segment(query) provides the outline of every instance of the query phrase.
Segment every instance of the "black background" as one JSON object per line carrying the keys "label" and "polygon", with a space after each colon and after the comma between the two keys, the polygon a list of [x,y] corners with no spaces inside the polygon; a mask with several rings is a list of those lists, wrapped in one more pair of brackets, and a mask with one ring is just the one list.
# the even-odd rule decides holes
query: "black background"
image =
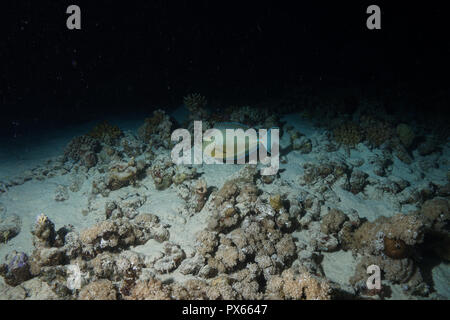
{"label": "black background", "polygon": [[[54,126],[126,112],[149,112],[156,107],[171,108],[181,105],[184,94],[198,91],[212,101],[239,105],[256,103],[261,100],[282,97],[297,87],[312,85],[318,90],[332,87],[336,90],[368,86],[382,92],[408,91],[412,95],[410,110],[446,113],[447,107],[432,103],[439,94],[439,101],[449,101],[448,96],[442,97],[448,89],[450,46],[446,12],[441,1],[414,2],[406,1],[227,1],[163,0],[141,1],[17,1],[2,4],[0,51],[0,89],[1,127],[8,130],[15,123]],[[366,8],[371,4],[380,5],[382,13],[382,30],[367,30],[366,25]],[[82,30],[67,30],[66,25],[66,9],[71,3],[81,6]]]}

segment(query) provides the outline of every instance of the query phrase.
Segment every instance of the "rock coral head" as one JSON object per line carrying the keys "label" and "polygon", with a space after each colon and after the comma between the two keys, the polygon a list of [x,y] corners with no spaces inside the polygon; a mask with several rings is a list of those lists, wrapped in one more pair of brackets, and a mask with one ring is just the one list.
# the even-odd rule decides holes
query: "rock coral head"
{"label": "rock coral head", "polygon": [[207,99],[203,96],[198,93],[193,93],[184,97],[183,101],[187,108],[191,111],[195,111],[197,110],[205,107],[207,103]]}

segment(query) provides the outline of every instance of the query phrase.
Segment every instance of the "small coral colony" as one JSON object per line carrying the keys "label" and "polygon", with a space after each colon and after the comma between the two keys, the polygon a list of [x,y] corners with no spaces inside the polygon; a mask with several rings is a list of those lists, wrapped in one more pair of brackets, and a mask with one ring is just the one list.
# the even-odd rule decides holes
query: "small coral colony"
{"label": "small coral colony", "polygon": [[[433,278],[432,266],[445,265],[450,259],[450,186],[448,125],[433,119],[420,124],[381,112],[379,108],[360,108],[348,114],[338,106],[318,105],[298,109],[288,101],[269,107],[229,107],[219,113],[207,106],[206,98],[198,94],[185,96],[184,106],[190,112],[181,124],[163,110],[157,110],[135,131],[123,131],[117,126],[104,121],[84,135],[73,138],[61,155],[0,184],[0,242],[4,246],[23,234],[30,247],[24,252],[13,247],[0,262],[0,274],[3,278],[0,293],[6,299],[40,298],[45,299],[368,299],[398,298],[419,299],[449,299],[440,287],[448,285],[449,278]],[[171,132],[180,127],[193,131],[194,120],[201,120],[205,130],[223,122],[241,123],[253,128],[280,128],[280,170],[275,176],[260,176],[260,165],[175,165],[171,159]],[[5,204],[4,197],[16,187],[29,183],[37,183],[62,176],[68,177],[69,184],[59,184],[54,191],[54,201],[64,202],[79,194],[85,202],[78,219],[96,216],[91,226],[58,225],[47,215],[44,208],[36,208],[30,235],[21,216]],[[381,288],[367,288],[368,268],[373,264],[381,269]],[[182,205],[174,215],[167,215],[170,202],[177,198]],[[377,101],[362,101],[367,105]]]}

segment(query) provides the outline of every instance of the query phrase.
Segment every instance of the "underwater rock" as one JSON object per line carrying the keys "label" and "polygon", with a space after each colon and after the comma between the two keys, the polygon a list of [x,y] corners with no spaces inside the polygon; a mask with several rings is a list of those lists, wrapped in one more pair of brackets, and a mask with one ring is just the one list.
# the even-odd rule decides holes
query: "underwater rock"
{"label": "underwater rock", "polygon": [[347,159],[347,162],[353,167],[359,167],[363,165],[364,163],[364,159],[360,158],[349,158],[351,159]]}
{"label": "underwater rock", "polygon": [[96,158],[95,154],[100,151],[101,147],[99,141],[91,137],[86,135],[77,137],[70,141],[66,148],[64,152],[64,160],[74,160],[75,162],[79,162],[83,165],[89,168],[96,164]]}
{"label": "underwater rock", "polygon": [[101,222],[88,229],[83,230],[80,235],[80,239],[83,245],[83,251],[88,254],[92,251],[98,253],[107,250],[114,250],[123,247],[125,248],[135,243],[136,239],[133,229],[130,223],[123,219],[118,219],[116,220],[109,220]]}
{"label": "underwater rock", "polygon": [[195,197],[194,196],[195,205],[195,209],[194,207],[195,212],[200,212],[204,206],[206,202],[207,198],[207,188],[206,181],[203,179],[199,179],[196,183],[194,191]]}
{"label": "underwater rock", "polygon": [[90,256],[106,251],[115,251],[121,249],[125,249],[132,245],[144,244],[150,239],[154,239],[161,242],[169,239],[169,231],[156,221],[155,216],[150,214],[139,214],[131,223],[128,219],[122,218],[103,221],[90,228],[83,230],[80,234],[80,240],[83,246],[83,254]]}
{"label": "underwater rock", "polygon": [[318,278],[308,273],[296,273],[291,269],[287,269],[279,276],[273,276],[268,280],[267,285],[266,298],[278,300],[284,299],[293,300],[331,300],[331,287],[327,280]]}
{"label": "underwater rock", "polygon": [[403,145],[399,143],[395,143],[393,147],[393,154],[400,160],[406,164],[411,164],[413,160],[406,149]]}
{"label": "underwater rock", "polygon": [[276,211],[278,211],[283,208],[283,205],[280,193],[275,195],[270,197],[269,200],[270,206]]}
{"label": "underwater rock", "polygon": [[126,300],[171,300],[171,295],[170,288],[159,280],[154,278],[137,282],[130,291],[128,295],[122,296]]}
{"label": "underwater rock", "polygon": [[435,138],[431,137],[427,137],[425,141],[426,142],[421,143],[418,148],[418,152],[421,156],[425,156],[429,155],[434,152],[437,151],[437,142]]}
{"label": "underwater rock", "polygon": [[386,176],[389,170],[390,172],[389,167],[392,163],[392,155],[388,154],[385,152],[381,155],[375,155],[371,157],[370,156],[369,163],[371,164],[373,168],[373,172],[378,176],[382,177]]}
{"label": "underwater rock", "polygon": [[117,292],[111,281],[106,279],[102,279],[97,281],[90,283],[82,288],[79,294],[78,300],[117,300]]}
{"label": "underwater rock", "polygon": [[142,233],[141,242],[147,241],[144,239],[153,239],[161,243],[165,241],[169,240],[170,236],[169,230],[159,222],[159,218],[152,214],[141,213],[132,222],[139,228]]}
{"label": "underwater rock", "polygon": [[175,173],[172,179],[173,183],[176,185],[178,185],[188,180],[190,180],[197,176],[197,172],[196,168],[191,168],[181,165],[183,166],[176,166],[175,169]]}
{"label": "underwater rock", "polygon": [[408,258],[395,260],[388,257],[374,256],[364,256],[356,266],[355,273],[350,279],[350,284],[363,294],[368,294],[366,285],[367,275],[367,268],[371,265],[375,265],[379,266],[384,276],[382,277],[386,280],[396,284],[403,284],[403,288],[409,293],[424,296],[428,294],[430,290],[427,284],[423,280],[421,273],[415,266],[412,260]]}
{"label": "underwater rock", "polygon": [[55,191],[55,195],[54,197],[55,201],[57,201],[61,202],[69,199],[69,194],[68,189],[67,187],[62,185],[58,185]]}
{"label": "underwater rock", "polygon": [[144,205],[148,198],[145,195],[143,196],[137,193],[128,193],[124,196],[120,197],[120,200],[110,200],[105,203],[105,215],[108,220],[109,218],[113,219],[125,217],[129,219],[133,219],[139,214],[137,209]]}
{"label": "underwater rock", "polygon": [[350,178],[348,182],[344,187],[345,190],[352,192],[353,194],[357,194],[363,191],[368,182],[367,180],[368,176],[368,174],[362,171],[358,170],[353,170],[351,174]]}
{"label": "underwater rock", "polygon": [[178,269],[178,270],[181,274],[188,275],[188,274],[192,275],[196,275],[199,271],[205,264],[205,259],[202,255],[198,254],[191,258],[188,258],[182,261]]}
{"label": "underwater rock", "polygon": [[200,245],[200,249],[204,252],[209,266],[218,273],[224,272],[228,273],[237,271],[236,268],[242,269],[247,263],[256,263],[259,267],[266,278],[280,271],[281,266],[288,264],[292,261],[296,254],[296,247],[291,235],[282,233],[277,227],[273,217],[265,217],[261,216],[253,219],[247,218],[242,222],[241,227],[235,228],[231,231],[221,236],[218,244],[214,233],[201,233],[203,237],[207,236]]}
{"label": "underwater rock", "polygon": [[308,162],[303,165],[304,173],[300,180],[300,183],[310,185],[318,183],[322,184],[331,185],[337,180],[341,177],[345,176],[349,171],[349,167],[345,163],[341,162],[325,162],[317,164],[317,163]]}
{"label": "underwater rock", "polygon": [[196,234],[196,250],[200,255],[205,256],[214,252],[218,245],[219,244],[218,239],[218,232],[215,232],[206,230],[202,230]]}
{"label": "underwater rock", "polygon": [[84,183],[87,179],[86,175],[83,173],[79,173],[75,171],[75,172],[71,174],[70,181],[69,190],[75,193],[80,191]]}
{"label": "underwater rock", "polygon": [[143,154],[146,148],[144,143],[136,138],[134,135],[129,132],[126,132],[124,137],[121,139],[119,144],[122,148],[124,153],[129,157],[131,158],[133,157],[137,157]]}
{"label": "underwater rock", "polygon": [[423,242],[425,230],[424,222],[416,213],[406,214],[399,213],[389,218],[381,217],[372,222],[364,222],[354,233],[351,240],[350,238],[351,243],[345,243],[346,248],[351,248],[359,252],[374,255],[382,255],[385,250],[385,237],[398,241],[402,241],[408,246],[412,247]]}
{"label": "underwater rock", "polygon": [[265,176],[261,176],[261,181],[265,184],[270,184],[274,182],[277,177],[277,175],[263,175]]}
{"label": "underwater rock", "polygon": [[185,258],[185,254],[183,250],[177,245],[168,241],[163,244],[164,248],[163,257],[159,259],[155,262],[153,266],[156,271],[163,274],[168,273],[176,269],[180,265],[181,261]]}
{"label": "underwater rock", "polygon": [[292,146],[293,150],[297,150],[301,152],[299,153],[306,154],[307,154],[311,152],[312,150],[312,145],[311,140],[305,137],[306,136],[302,136],[292,141]]}
{"label": "underwater rock", "polygon": [[144,123],[138,130],[138,136],[143,142],[147,144],[152,148],[163,147],[167,149],[169,148],[171,143],[172,123],[169,116],[165,112],[164,110],[158,109],[153,112],[153,116],[149,118],[145,119]]}
{"label": "underwater rock", "polygon": [[51,248],[41,247],[39,248],[35,248],[31,257],[30,262],[30,267],[31,273],[35,276],[41,274],[44,267],[57,266],[63,264],[66,258],[65,254],[64,249],[53,247]]}
{"label": "underwater rock", "polygon": [[19,234],[21,230],[21,225],[22,223],[20,217],[16,215],[4,215],[0,213],[0,241],[1,243],[5,243]]}
{"label": "underwater rock", "polygon": [[36,220],[34,224],[31,232],[33,236],[33,247],[51,247],[55,241],[56,235],[54,223],[44,214],[40,214],[42,215],[37,216]]}
{"label": "underwater rock", "polygon": [[14,251],[6,255],[4,264],[0,265],[0,274],[4,279],[7,284],[11,286],[16,286],[27,280],[31,278],[30,268],[27,254],[20,252]]}
{"label": "underwater rock", "polygon": [[348,220],[348,218],[342,211],[335,209],[331,209],[329,213],[323,217],[321,224],[321,232],[325,233],[326,234],[335,234],[339,232],[344,222]]}
{"label": "underwater rock", "polygon": [[242,182],[236,183],[240,180],[228,180],[216,194],[215,193],[213,204],[214,206],[213,213],[208,220],[208,227],[212,230],[221,231],[234,226],[238,224],[249,212],[253,210],[257,199],[258,189],[252,184]]}
{"label": "underwater rock", "polygon": [[448,229],[450,224],[450,200],[443,198],[433,198],[435,199],[425,201],[420,210],[421,217],[424,222],[425,226],[429,229],[435,232],[442,232],[449,233]]}
{"label": "underwater rock", "polygon": [[110,166],[108,175],[106,179],[106,184],[110,190],[117,190],[123,187],[127,186],[136,182],[138,173],[138,168],[137,163],[133,158],[126,163],[122,162],[123,163],[116,163]]}
{"label": "underwater rock", "polygon": [[154,183],[157,190],[163,190],[169,188],[173,181],[173,176],[175,175],[175,171],[173,163],[168,154],[159,154],[155,159],[151,167],[147,170],[147,174],[153,178]]}
{"label": "underwater rock", "polygon": [[450,197],[450,183],[447,183],[447,184],[439,186],[438,187],[437,192],[436,190],[436,195],[440,197]]}
{"label": "underwater rock", "polygon": [[396,129],[397,134],[402,144],[407,148],[409,148],[412,144],[414,140],[415,136],[414,132],[410,126],[406,124],[399,124]]}

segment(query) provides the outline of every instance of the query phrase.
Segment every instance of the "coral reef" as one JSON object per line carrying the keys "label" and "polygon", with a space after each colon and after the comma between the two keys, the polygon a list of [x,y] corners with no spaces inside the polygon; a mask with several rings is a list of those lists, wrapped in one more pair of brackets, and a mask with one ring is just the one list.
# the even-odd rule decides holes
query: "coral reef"
{"label": "coral reef", "polygon": [[[274,114],[275,106],[230,107],[224,112],[211,114],[206,105],[206,99],[197,93],[185,97],[184,103],[190,112],[189,120],[205,120],[204,130],[221,121],[234,121],[257,128],[280,127],[282,151],[278,175],[259,176],[260,165],[229,166],[219,170],[208,165],[175,165],[170,156],[172,120],[163,110],[156,110],[137,131],[123,131],[105,122],[98,125],[89,133],[73,139],[65,149],[64,156],[54,157],[15,176],[2,178],[0,185],[0,249],[5,251],[17,245],[0,263],[0,298],[17,299],[120,299],[133,300],[156,299],[338,299],[340,294],[353,298],[385,298],[390,286],[394,296],[431,299],[439,296],[433,291],[442,290],[429,279],[441,276],[425,264],[429,258],[441,266],[450,260],[449,145],[424,127],[411,125],[413,120],[394,116],[361,110],[351,96],[345,99],[328,97],[326,101],[312,99],[301,103],[303,115],[316,116],[321,129],[313,130],[308,121],[293,123],[291,117],[281,119]],[[31,211],[14,208],[15,202],[39,191],[36,186],[48,188],[51,196],[35,203]],[[382,270],[383,290],[366,290],[367,267],[374,264]],[[32,247],[24,244],[27,234],[20,230],[31,224]],[[41,214],[33,221],[27,220],[29,212],[39,212],[38,205],[49,215]],[[373,105],[376,101],[361,99],[360,104]],[[355,109],[352,115],[342,114],[347,108]],[[13,205],[13,215],[6,212]],[[50,199],[48,207],[41,203]],[[83,198],[81,206],[73,206]],[[343,263],[334,271],[335,263]]]}
{"label": "coral reef", "polygon": [[97,157],[96,153],[100,151],[101,147],[99,141],[89,136],[85,135],[77,137],[70,141],[66,148],[64,152],[64,158],[67,160],[72,160],[80,163],[88,168],[94,167],[97,163]]}
{"label": "coral reef", "polygon": [[149,118],[145,119],[144,123],[138,130],[138,137],[147,144],[151,147],[156,148],[161,146],[165,148],[169,148],[171,141],[171,133],[172,123],[168,115],[163,110],[159,109],[153,112],[153,116]]}
{"label": "coral reef", "polygon": [[123,133],[118,126],[112,125],[108,122],[107,121],[103,121],[95,126],[87,135],[107,145],[115,145],[119,139],[123,134]]}

